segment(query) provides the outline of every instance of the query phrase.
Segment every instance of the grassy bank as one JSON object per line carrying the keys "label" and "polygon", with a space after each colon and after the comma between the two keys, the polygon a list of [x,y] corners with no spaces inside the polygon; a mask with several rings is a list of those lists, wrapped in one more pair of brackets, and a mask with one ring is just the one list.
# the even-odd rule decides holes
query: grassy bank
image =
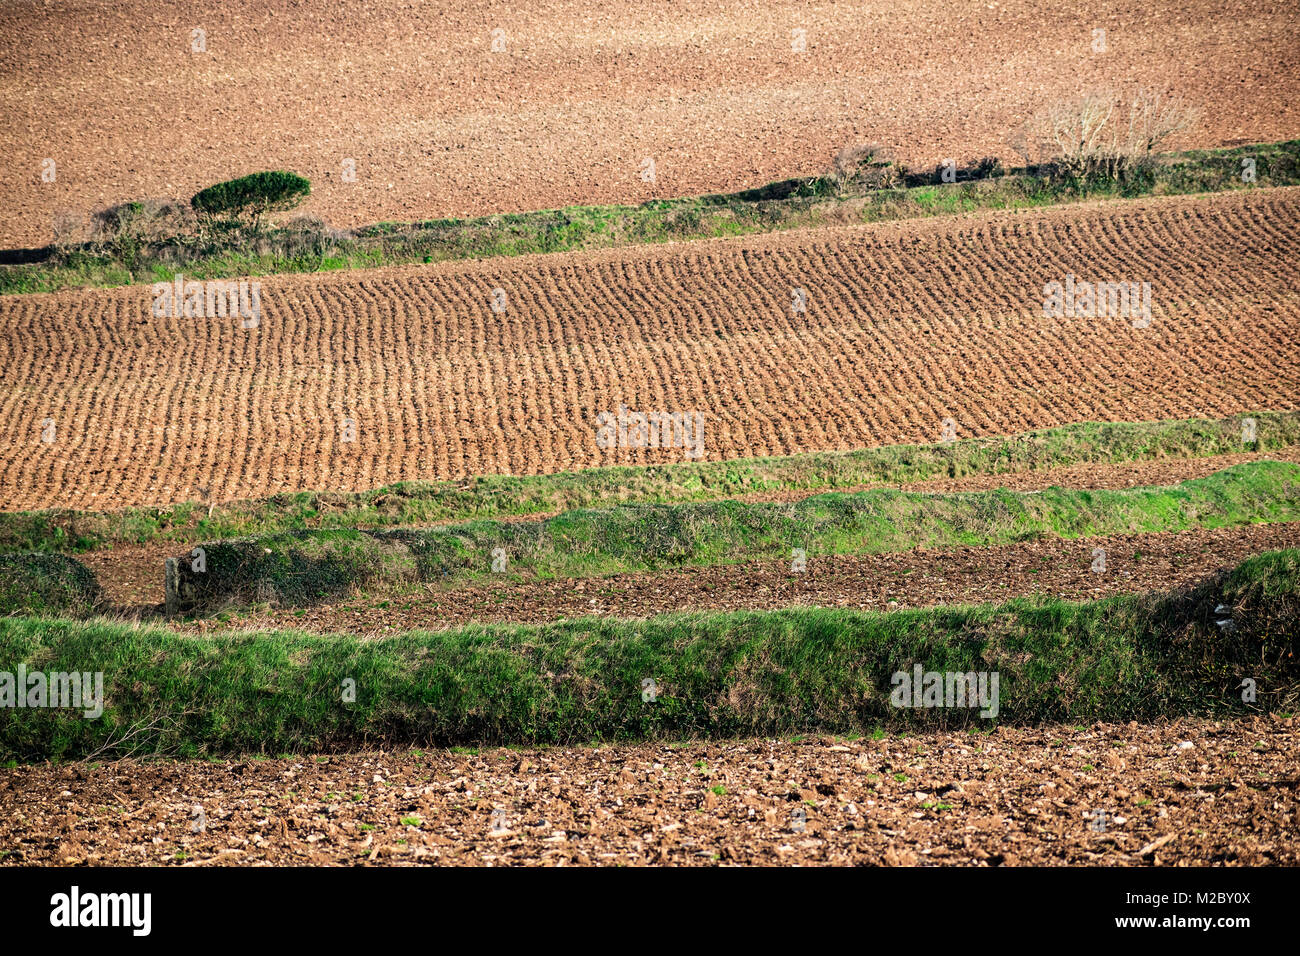
{"label": "grassy bank", "polygon": [[1065,465],[1195,457],[1275,449],[1300,444],[1300,411],[1255,412],[1256,442],[1242,443],[1242,417],[1114,424],[1084,423],[1005,437],[965,439],[948,444],[898,445],[861,450],[647,467],[613,467],[537,476],[482,476],[459,481],[400,483],[361,493],[300,492],[254,500],[212,503],[191,503],[108,512],[57,510],[0,513],[0,551],[77,552],[122,544],[206,540],[314,529],[412,526],[471,519],[535,515],[630,502],[651,503],[699,502],[793,490],[822,491],[954,477],[1038,471]]}
{"label": "grassy bank", "polygon": [[0,554],[0,614],[67,614],[79,616],[91,613],[103,604],[103,597],[93,572],[75,559],[61,555],[27,553],[23,554]]}
{"label": "grassy bank", "polygon": [[[803,549],[811,562],[839,554],[903,551],[916,547],[988,546],[1046,537],[1072,538],[1127,533],[1164,532],[1300,519],[1300,465],[1261,460],[1167,487],[1087,491],[1056,488],[1031,493],[1004,491],[931,495],[882,488],[858,493],[828,493],[789,503],[746,503],[732,500],[674,505],[626,505],[604,510],[583,509],[535,522],[483,521],[418,530],[369,531],[345,530],[300,532],[203,543],[200,565],[188,555],[180,560],[181,609],[200,613],[234,605],[267,602],[285,606],[301,606],[370,586],[392,587],[414,582],[452,582],[492,576],[505,581],[529,577],[570,578],[764,560],[791,560],[794,549]],[[493,570],[494,558],[506,565]]]}
{"label": "grassy bank", "polygon": [[[437,634],[413,633],[375,641],[281,631],[195,639],[159,629],[100,622],[0,618],[0,662],[8,669],[102,672],[106,705],[98,720],[69,709],[14,709],[0,721],[0,758],[28,760],[127,754],[203,755],[324,751],[387,744],[567,743],[612,740],[836,733],[1066,721],[1126,721],[1292,708],[1299,697],[1300,551],[1283,551],[1252,558],[1227,575],[1180,593],[1124,596],[1082,605],[1042,599],[884,614],[812,608],[756,613],[674,615],[642,621],[591,619],[540,626],[474,626]],[[891,705],[892,675],[920,664],[927,671],[998,672],[998,716],[984,720],[971,708],[904,709]],[[1215,607],[1234,606],[1232,630],[1217,626]],[[1239,687],[1247,676],[1256,682],[1257,702],[1244,704]]]}
{"label": "grassy bank", "polygon": [[[178,270],[195,280],[375,267],[395,264],[495,257],[754,234],[821,225],[866,223],[986,210],[1022,208],[1109,197],[1177,194],[1300,184],[1300,140],[1232,148],[1165,154],[1149,176],[1122,186],[1112,182],[1082,184],[1055,179],[1032,167],[984,178],[952,183],[928,182],[936,176],[909,176],[903,186],[842,195],[831,180],[821,177],[793,179],[735,193],[646,202],[639,206],[586,206],[474,218],[379,223],[346,235],[300,225],[270,230],[256,240],[228,248],[192,235],[120,242],[114,251],[79,249],[45,262],[0,268],[0,293],[24,293],[169,281]],[[1257,178],[1251,185],[1241,182],[1241,158],[1255,159]]]}

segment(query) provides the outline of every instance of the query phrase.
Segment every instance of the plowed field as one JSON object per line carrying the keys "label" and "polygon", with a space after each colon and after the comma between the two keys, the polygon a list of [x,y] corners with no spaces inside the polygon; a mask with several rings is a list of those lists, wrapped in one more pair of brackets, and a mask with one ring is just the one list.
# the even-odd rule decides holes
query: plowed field
{"label": "plowed field", "polygon": [[[0,508],[108,507],[213,497],[227,499],[309,488],[360,490],[401,479],[544,472],[613,464],[682,461],[684,449],[598,448],[596,414],[619,409],[701,413],[704,456],[711,459],[938,440],[949,417],[957,437],[1010,432],[1071,422],[1228,415],[1252,409],[1294,407],[1300,399],[1300,189],[1171,198],[590,253],[263,279],[260,327],[246,330],[233,318],[153,318],[150,287],[0,298]],[[1152,282],[1152,319],[1145,329],[1124,318],[1044,318],[1042,286],[1069,274],[1088,280]],[[806,312],[791,310],[793,288],[807,289]],[[504,313],[490,307],[496,287],[509,296]]]}
{"label": "plowed field", "polygon": [[[377,221],[502,212],[724,191],[825,170],[834,152],[853,140],[881,141],[917,167],[996,154],[1010,161],[1009,135],[1030,113],[1087,89],[1147,85],[1181,94],[1204,109],[1204,122],[1186,138],[1196,147],[1291,138],[1300,130],[1300,72],[1293,68],[1300,18],[1295,0],[1155,0],[1012,0],[938,5],[922,0],[809,4],[783,0],[653,2],[546,0],[504,6],[484,0],[373,0],[362,7],[319,0],[203,5],[187,0],[128,0],[110,5],[22,0],[0,6],[0,244],[45,244],[60,208],[85,210],[154,195],[186,198],[207,185],[258,170],[286,168],[311,178],[313,197],[304,210],[347,228]],[[42,182],[42,162],[57,162],[56,182]],[[655,160],[654,182],[642,180],[645,158]],[[355,161],[355,182],[343,181],[346,159]],[[203,30],[203,52],[193,52],[194,30]]]}
{"label": "plowed field", "polygon": [[952,864],[973,865],[1296,865],[1300,860],[1295,718],[1254,717],[1223,723],[1190,719],[1151,726],[1105,724],[904,735],[876,740],[805,739],[462,753],[413,751],[274,760],[52,764],[0,769],[0,839],[8,850],[0,864],[107,865],[399,864],[520,865]]}

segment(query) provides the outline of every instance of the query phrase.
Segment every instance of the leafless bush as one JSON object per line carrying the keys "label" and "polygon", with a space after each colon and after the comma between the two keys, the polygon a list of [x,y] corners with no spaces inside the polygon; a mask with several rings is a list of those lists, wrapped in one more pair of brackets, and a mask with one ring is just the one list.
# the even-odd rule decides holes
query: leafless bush
{"label": "leafless bush", "polygon": [[195,216],[188,205],[171,199],[146,199],[117,204],[91,213],[88,217],[74,211],[62,211],[55,216],[52,249],[57,260],[68,262],[81,253],[114,259],[132,269],[158,264],[185,260],[197,241]]}
{"label": "leafless bush", "polygon": [[933,184],[945,183],[966,182],[1002,176],[1005,171],[999,159],[989,156],[959,166],[955,166],[955,160],[950,160],[935,166],[928,175]]}
{"label": "leafless bush", "polygon": [[1158,147],[1170,139],[1196,126],[1200,120],[1200,111],[1188,105],[1179,96],[1167,96],[1156,91],[1140,89],[1128,102],[1128,125],[1121,141],[1125,149],[1134,155],[1148,156]]}
{"label": "leafless bush", "polygon": [[128,240],[136,242],[155,242],[195,232],[196,226],[195,215],[187,204],[172,199],[145,199],[111,206],[93,213],[90,221],[91,241],[109,246]]}
{"label": "leafless bush", "polygon": [[1114,126],[1111,121],[1115,110],[1114,98],[1110,94],[1088,93],[1076,99],[1052,104],[1036,118],[1036,138],[1050,149],[1051,155],[1081,172],[1110,152],[1109,148],[1114,138]]}
{"label": "leafless bush", "polygon": [[53,240],[51,244],[57,254],[65,255],[72,250],[79,247],[88,240],[89,226],[84,215],[76,211],[65,209],[56,212],[53,218]]}
{"label": "leafless bush", "polygon": [[1080,179],[1104,178],[1123,181],[1150,168],[1156,149],[1178,134],[1194,127],[1199,121],[1199,112],[1177,97],[1146,89],[1139,89],[1130,96],[1121,97],[1110,91],[1091,92],[1074,99],[1055,103],[1031,119],[1012,141],[1012,146],[1028,162],[1050,163],[1069,177]]}
{"label": "leafless bush", "polygon": [[842,193],[851,185],[869,189],[889,188],[898,185],[902,178],[903,171],[891,152],[876,143],[860,143],[846,146],[835,155],[832,163],[831,176],[838,192]]}
{"label": "leafless bush", "polygon": [[304,255],[324,256],[336,253],[340,243],[352,238],[352,234],[345,230],[336,230],[319,218],[300,216],[289,221],[276,230],[274,238],[275,251],[279,254],[294,257]]}

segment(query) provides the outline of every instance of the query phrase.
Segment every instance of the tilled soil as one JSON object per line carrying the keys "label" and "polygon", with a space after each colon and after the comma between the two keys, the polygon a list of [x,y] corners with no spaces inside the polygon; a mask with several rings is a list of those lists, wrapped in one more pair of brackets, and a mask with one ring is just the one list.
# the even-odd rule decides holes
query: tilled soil
{"label": "tilled soil", "polygon": [[[939,440],[949,418],[959,437],[1005,434],[1070,422],[1226,415],[1296,406],[1300,392],[1300,290],[1293,265],[1300,247],[1300,188],[1161,198],[637,248],[263,279],[261,324],[248,330],[232,319],[153,319],[149,287],[0,298],[0,508],[108,508],[192,500],[229,500],[305,490],[364,491],[396,480],[532,473],[684,460],[687,448],[600,447],[597,427],[600,412],[699,413],[703,456],[710,460]],[[1057,319],[1043,316],[1043,284],[1071,275],[1090,281],[1150,281],[1153,287],[1148,328],[1121,317]],[[807,291],[807,311],[792,310],[792,288]],[[506,313],[490,308],[496,287],[508,293]]]}
{"label": "tilled soil", "polygon": [[858,740],[809,739],[468,752],[437,750],[214,762],[138,762],[26,766],[0,771],[0,864],[107,865],[574,865],[1166,865],[1297,865],[1300,861],[1300,739],[1295,718],[1258,717],[1223,723],[1192,719],[1154,726],[1106,725],[919,734]]}
{"label": "tilled soil", "polygon": [[[826,170],[834,153],[850,142],[879,141],[919,168],[993,155],[1015,162],[1009,137],[1028,115],[1086,89],[1150,87],[1181,94],[1204,109],[1204,119],[1185,139],[1194,147],[1284,139],[1297,135],[1300,73],[1290,67],[1299,35],[1296,3],[1194,0],[1002,0],[938,7],[924,0],[809,4],[787,0],[649,2],[538,0],[506,7],[488,0],[370,0],[363,7],[320,0],[268,0],[254,5],[132,0],[106,5],[18,0],[0,6],[0,147],[0,244],[49,242],[55,214],[156,196],[187,198],[205,186],[257,170],[292,169],[312,179],[312,197],[303,210],[345,228],[386,220],[481,214],[728,191]],[[45,159],[57,162],[55,182],[41,178]],[[203,30],[204,52],[193,52],[194,30]],[[642,178],[647,157],[655,161],[653,182]],[[355,163],[355,182],[343,178],[348,159]]]}

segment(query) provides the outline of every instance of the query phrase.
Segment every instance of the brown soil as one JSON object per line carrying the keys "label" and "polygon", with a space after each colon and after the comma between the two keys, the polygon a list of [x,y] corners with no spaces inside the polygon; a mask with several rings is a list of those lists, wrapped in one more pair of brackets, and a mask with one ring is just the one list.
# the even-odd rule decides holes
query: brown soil
{"label": "brown soil", "polygon": [[[917,549],[903,553],[860,556],[809,556],[807,572],[792,574],[789,562],[767,562],[585,579],[539,580],[418,590],[399,594],[373,593],[310,608],[248,611],[228,618],[171,623],[172,628],[191,633],[288,628],[326,633],[352,633],[375,637],[415,629],[438,629],[474,622],[543,622],[587,616],[638,618],[679,611],[773,610],[793,606],[819,606],[884,611],[958,603],[986,603],[1036,595],[1082,600],[1190,585],[1266,550],[1300,547],[1300,524],[1278,524],[1164,534],[1134,534],[1063,541],[1055,539],[1003,546],[943,550]],[[1105,572],[1091,571],[1096,547],[1106,550]]]}
{"label": "brown soil", "polygon": [[[158,195],[187,199],[201,187],[256,170],[291,168],[313,180],[307,211],[343,227],[399,219],[500,212],[724,191],[826,170],[833,153],[851,141],[879,140],[919,167],[994,154],[1013,161],[1008,136],[1033,111],[1087,89],[1150,86],[1182,94],[1206,111],[1187,143],[1202,146],[1291,138],[1300,133],[1300,72],[1290,68],[1300,34],[1295,3],[1251,4],[1187,0],[1085,0],[1005,0],[939,7],[925,0],[811,5],[784,0],[582,3],[542,0],[506,9],[487,0],[374,0],[360,9],[323,0],[271,0],[251,6],[144,0],[101,5],[23,0],[0,6],[0,144],[5,187],[0,193],[0,245],[48,243],[54,214]],[[205,29],[207,53],[191,53],[193,29]],[[45,157],[58,162],[56,182],[41,182]],[[642,182],[643,158],[656,160],[655,183]],[[794,29],[806,30],[806,53],[791,51]],[[342,162],[355,159],[356,183],[342,182]],[[504,30],[505,52],[491,53],[492,30]],[[1093,52],[1095,29],[1106,29],[1106,53]]]}
{"label": "brown soil", "polygon": [[[1300,189],[1111,203],[611,251],[264,279],[260,328],[221,319],[153,319],[149,287],[0,298],[0,508],[107,507],[198,499],[206,486],[219,501],[308,488],[361,491],[398,479],[443,478],[682,460],[683,449],[603,449],[596,444],[596,415],[601,410],[700,411],[707,459],[938,440],[944,418],[955,419],[958,437],[1006,433],[1077,421],[1225,415],[1300,404],[1300,298],[1292,265],[1300,248]],[[1042,287],[1068,274],[1154,283],[1151,327],[1136,328],[1125,318],[1051,320],[1042,316]],[[497,286],[510,294],[508,313],[494,314],[488,303]],[[808,289],[808,312],[791,314],[791,287]],[[55,441],[41,442],[44,419],[55,419]],[[356,422],[356,441],[344,441],[344,419]]]}
{"label": "brown soil", "polygon": [[178,865],[335,864],[615,865],[854,864],[913,865],[1297,865],[1300,861],[1300,741],[1296,720],[1262,717],[1223,724],[1194,719],[1153,726],[1117,725],[997,730],[989,735],[949,732],[852,741],[825,739],[567,749],[404,752],[213,763],[136,762],[21,767],[0,772],[0,864]]}

